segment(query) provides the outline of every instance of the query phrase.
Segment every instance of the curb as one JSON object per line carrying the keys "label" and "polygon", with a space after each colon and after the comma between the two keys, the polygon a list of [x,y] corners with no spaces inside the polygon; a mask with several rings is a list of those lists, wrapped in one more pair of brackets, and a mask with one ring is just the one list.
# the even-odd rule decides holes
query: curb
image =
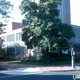
{"label": "curb", "polygon": [[27,70],[25,71],[24,70],[20,71],[16,70],[12,69],[14,70],[4,70],[0,71],[1,72],[22,72],[26,73],[24,72],[30,73],[34,73],[41,72],[68,72],[71,71],[69,72],[74,71],[80,71],[80,70],[44,70],[32,71]]}
{"label": "curb", "polygon": [[45,70],[42,72],[63,72],[74,71],[80,71],[80,70]]}

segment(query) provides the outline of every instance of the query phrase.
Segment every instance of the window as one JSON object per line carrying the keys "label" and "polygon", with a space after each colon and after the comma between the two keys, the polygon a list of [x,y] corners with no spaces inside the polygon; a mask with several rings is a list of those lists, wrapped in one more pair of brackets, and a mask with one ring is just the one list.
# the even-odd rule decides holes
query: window
{"label": "window", "polygon": [[7,35],[7,42],[12,41],[14,41],[14,34],[10,34],[12,35]]}
{"label": "window", "polygon": [[16,33],[16,40],[21,40],[21,33]]}

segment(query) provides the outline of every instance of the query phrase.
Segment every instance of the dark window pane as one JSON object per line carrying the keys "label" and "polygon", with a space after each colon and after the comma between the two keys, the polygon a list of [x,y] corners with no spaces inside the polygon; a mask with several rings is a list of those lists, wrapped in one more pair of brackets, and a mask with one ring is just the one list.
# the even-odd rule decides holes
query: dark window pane
{"label": "dark window pane", "polygon": [[21,33],[16,33],[16,40],[21,40]]}

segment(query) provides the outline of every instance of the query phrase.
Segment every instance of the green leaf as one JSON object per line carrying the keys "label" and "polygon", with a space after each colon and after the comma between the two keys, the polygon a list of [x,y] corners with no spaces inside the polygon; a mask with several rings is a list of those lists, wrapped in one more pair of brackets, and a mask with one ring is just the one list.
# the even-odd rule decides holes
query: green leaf
{"label": "green leaf", "polygon": [[[29,48],[33,48],[34,46],[37,47],[35,46],[40,46],[41,48],[46,49],[48,46],[49,50],[50,48],[55,49],[65,49],[69,48],[69,44],[68,42],[71,38],[75,36],[73,31],[71,25],[65,24],[63,24],[61,20],[59,18],[59,13],[60,11],[58,9],[58,5],[61,5],[61,0],[40,0],[39,4],[35,3],[36,2],[31,2],[28,0],[23,0],[20,6],[20,9],[24,15],[26,20],[28,20],[28,25],[27,25],[28,27],[23,29],[22,39],[28,47]],[[25,22],[22,23],[25,24]]]}

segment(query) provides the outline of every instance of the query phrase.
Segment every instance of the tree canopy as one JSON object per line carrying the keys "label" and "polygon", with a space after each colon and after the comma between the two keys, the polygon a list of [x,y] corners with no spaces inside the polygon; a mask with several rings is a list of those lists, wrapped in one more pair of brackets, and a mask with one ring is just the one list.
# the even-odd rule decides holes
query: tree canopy
{"label": "tree canopy", "polygon": [[40,0],[38,4],[34,2],[32,2],[29,0],[24,0],[21,2],[20,9],[21,10],[23,15],[24,15],[23,24],[27,26],[24,29],[23,27],[22,42],[23,40],[29,49],[30,47],[30,49],[34,47],[39,46],[44,49],[46,49],[48,47],[50,49],[68,49],[69,47],[68,41],[73,37],[75,36],[73,31],[71,25],[64,23],[63,24],[59,17],[59,14],[60,10],[58,10],[58,5],[61,5],[61,0]]}
{"label": "tree canopy", "polygon": [[[4,0],[0,0],[0,20],[3,20],[1,19],[7,20],[5,19],[10,18],[10,15],[13,8],[13,5],[11,5],[10,1]],[[1,22],[2,21],[0,21],[0,22]]]}
{"label": "tree canopy", "polygon": [[7,21],[7,19],[11,17],[10,15],[12,11],[13,7],[13,5],[9,2],[11,1],[4,0],[0,0],[0,34],[4,33],[3,32],[3,31],[2,27],[7,25],[2,23],[5,21]]}
{"label": "tree canopy", "polygon": [[[10,1],[4,0],[0,0],[0,35],[4,33],[5,33],[4,30],[5,28],[2,27],[7,25],[2,22],[7,21],[7,18],[8,20],[11,16],[10,15],[13,8],[13,5],[11,5]],[[1,53],[3,42],[3,41],[0,36],[0,51]]]}

